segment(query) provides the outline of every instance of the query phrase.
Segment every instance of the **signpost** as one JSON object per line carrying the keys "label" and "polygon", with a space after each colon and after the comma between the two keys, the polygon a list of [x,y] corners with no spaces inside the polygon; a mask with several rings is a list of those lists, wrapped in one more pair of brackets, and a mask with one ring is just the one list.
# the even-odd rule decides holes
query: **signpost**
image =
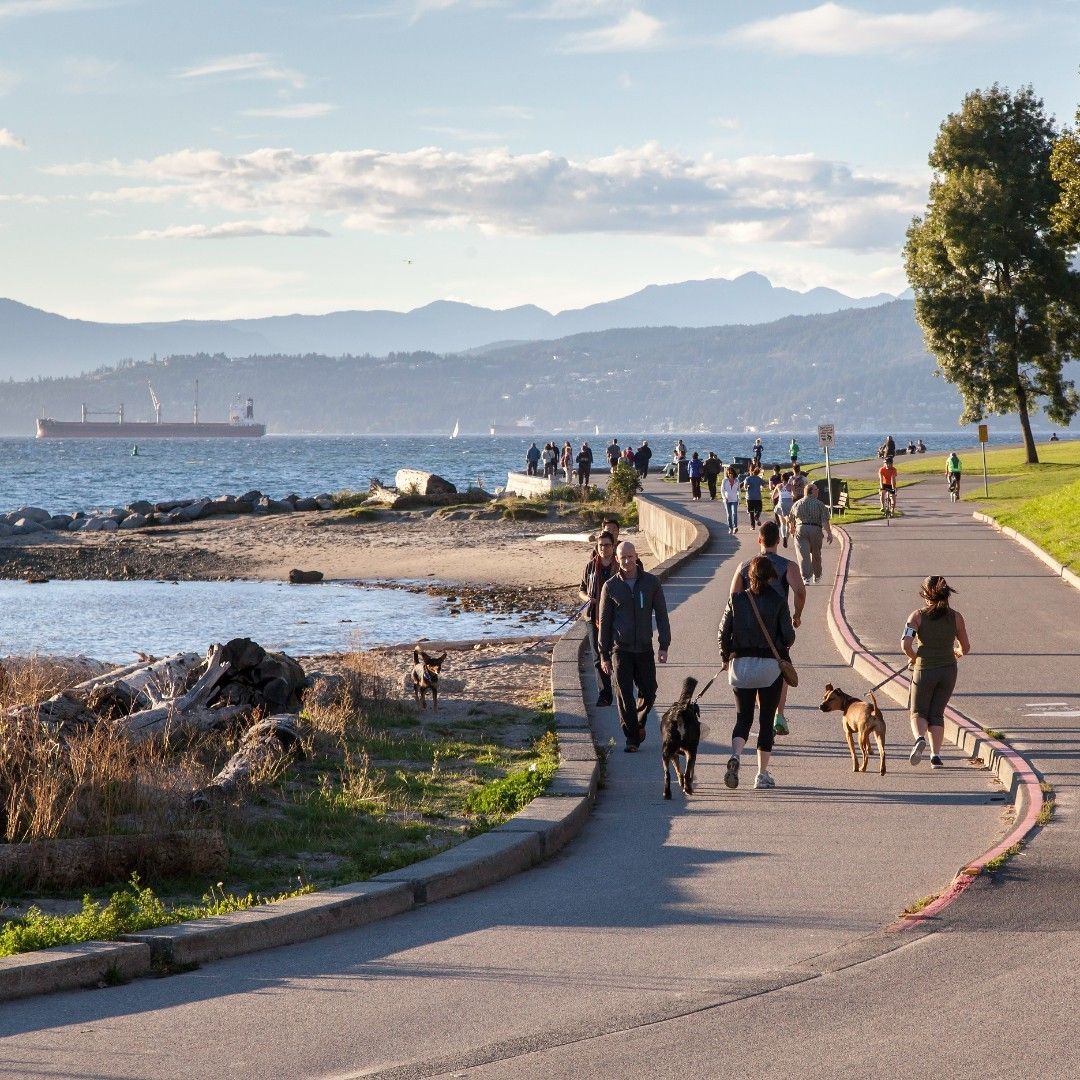
{"label": "signpost", "polygon": [[984,496],[988,498],[988,485],[986,455],[986,444],[988,441],[988,425],[984,424],[978,424],[978,431],[979,441],[981,446],[984,484]]}
{"label": "signpost", "polygon": [[819,447],[824,450],[827,494],[825,502],[829,507],[831,513],[834,509],[832,495],[830,461],[830,450],[835,444],[835,425],[831,423],[823,423],[818,425],[817,430]]}

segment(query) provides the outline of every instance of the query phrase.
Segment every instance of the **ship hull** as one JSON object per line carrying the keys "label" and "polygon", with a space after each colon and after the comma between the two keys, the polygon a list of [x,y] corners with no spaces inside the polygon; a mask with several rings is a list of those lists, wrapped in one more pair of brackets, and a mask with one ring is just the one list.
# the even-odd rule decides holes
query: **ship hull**
{"label": "ship hull", "polygon": [[225,422],[176,423],[126,422],[59,421],[39,418],[36,423],[36,438],[119,438],[130,440],[165,438],[251,438],[265,436],[266,426],[260,423],[236,424]]}

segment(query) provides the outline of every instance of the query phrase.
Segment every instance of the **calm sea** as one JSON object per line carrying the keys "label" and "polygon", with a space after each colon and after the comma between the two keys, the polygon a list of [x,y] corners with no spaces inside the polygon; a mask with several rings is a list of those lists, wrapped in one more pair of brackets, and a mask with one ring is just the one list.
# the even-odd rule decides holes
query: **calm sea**
{"label": "calm sea", "polygon": [[[372,477],[391,485],[398,468],[409,467],[438,473],[461,487],[479,480],[488,491],[506,482],[506,472],[521,469],[532,437],[440,436],[269,436],[259,439],[158,440],[140,443],[137,457],[125,440],[39,440],[31,438],[0,438],[0,513],[30,504],[57,512],[125,504],[137,499],[157,500],[242,493],[253,488],[276,498],[294,492],[303,496],[346,489],[366,490]],[[688,451],[714,451],[724,460],[751,453],[753,435],[683,434]],[[838,433],[833,460],[873,456],[883,435]],[[930,452],[971,449],[977,444],[975,431],[923,435]],[[678,434],[646,435],[654,451],[653,466],[669,461]],[[789,436],[763,437],[766,464],[786,460]],[[821,460],[815,433],[797,435],[805,463]],[[599,462],[612,435],[587,436]],[[619,431],[620,444],[638,446],[643,435]],[[991,435],[991,441],[998,444],[1017,442],[1017,434]],[[537,433],[535,439],[541,448],[549,436]],[[583,438],[579,434],[570,439],[576,450]]]}

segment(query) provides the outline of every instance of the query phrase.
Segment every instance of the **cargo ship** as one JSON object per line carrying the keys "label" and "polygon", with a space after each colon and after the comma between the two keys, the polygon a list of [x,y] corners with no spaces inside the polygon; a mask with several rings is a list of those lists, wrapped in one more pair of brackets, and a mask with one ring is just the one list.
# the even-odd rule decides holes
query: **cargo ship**
{"label": "cargo ship", "polygon": [[514,424],[504,424],[492,422],[489,428],[489,435],[494,436],[517,435],[529,436],[535,433],[535,426],[532,418],[528,416],[520,417]]}
{"label": "cargo ship", "polygon": [[[223,422],[199,421],[197,398],[192,422],[162,422],[160,402],[151,386],[150,391],[155,413],[154,421],[125,421],[123,404],[116,410],[103,413],[90,411],[83,403],[80,421],[62,421],[42,416],[36,420],[36,438],[121,438],[133,440],[163,438],[247,438],[260,437],[266,434],[266,425],[254,420],[253,398],[239,399],[230,407],[228,420]],[[104,415],[116,418],[112,420],[96,420],[91,417]]]}

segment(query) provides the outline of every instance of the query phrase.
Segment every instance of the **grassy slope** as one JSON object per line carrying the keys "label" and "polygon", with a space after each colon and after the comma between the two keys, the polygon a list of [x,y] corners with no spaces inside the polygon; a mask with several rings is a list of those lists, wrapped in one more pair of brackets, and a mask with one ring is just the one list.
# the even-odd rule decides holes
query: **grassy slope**
{"label": "grassy slope", "polygon": [[[1038,444],[1039,465],[1025,464],[1023,449],[991,449],[986,453],[987,474],[990,479],[989,498],[983,494],[981,452],[969,451],[962,455],[964,474],[964,501],[1027,537],[1073,570],[1080,569],[1080,468],[1080,440]],[[940,481],[944,498],[945,457],[936,455],[903,460],[902,471],[905,477],[927,479],[931,484]]]}

